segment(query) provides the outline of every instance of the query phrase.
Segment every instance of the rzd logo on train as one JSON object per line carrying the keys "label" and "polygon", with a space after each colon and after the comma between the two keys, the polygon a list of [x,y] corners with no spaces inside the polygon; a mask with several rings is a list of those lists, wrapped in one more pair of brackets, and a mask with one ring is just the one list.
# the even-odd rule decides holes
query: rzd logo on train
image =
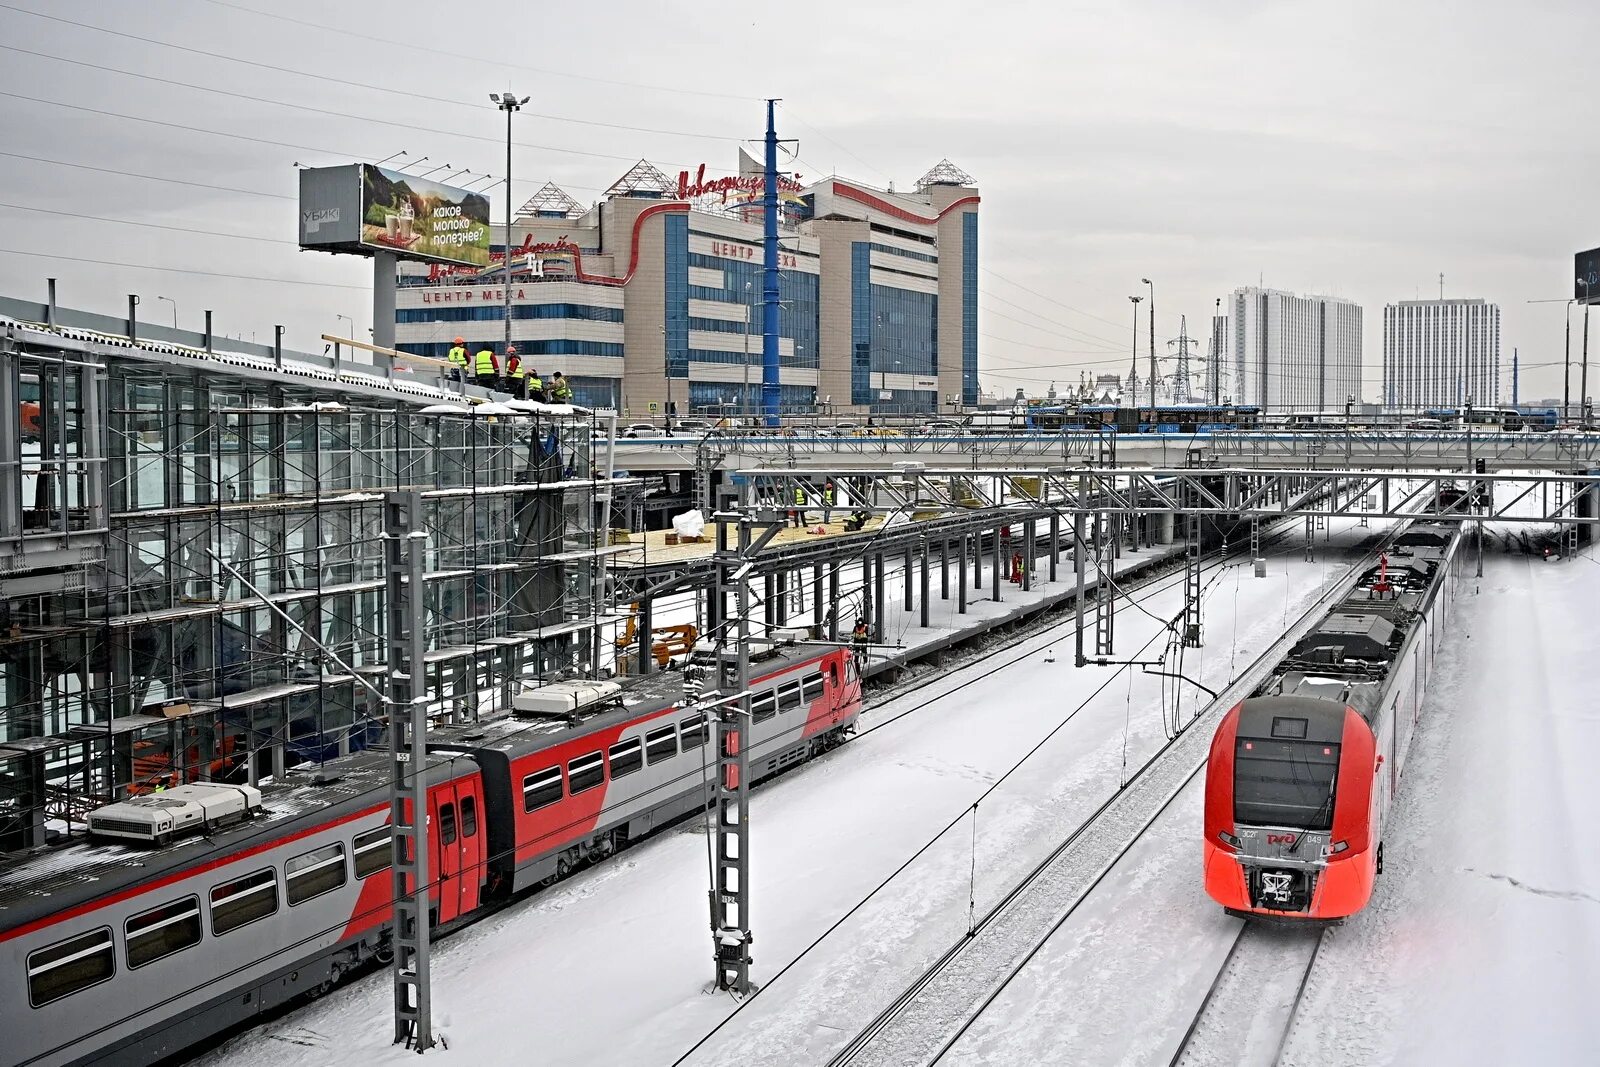
{"label": "rzd logo on train", "polygon": [[1297,835],[1293,834],[1268,834],[1265,842],[1269,845],[1294,845],[1297,839]]}

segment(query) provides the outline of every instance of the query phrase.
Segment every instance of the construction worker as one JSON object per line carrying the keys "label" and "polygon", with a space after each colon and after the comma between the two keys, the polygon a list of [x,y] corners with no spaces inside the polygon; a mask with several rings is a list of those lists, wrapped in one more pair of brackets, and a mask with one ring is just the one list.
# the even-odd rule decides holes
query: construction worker
{"label": "construction worker", "polygon": [[527,395],[529,399],[543,402],[547,401],[546,389],[542,378],[536,369],[531,372],[527,385]]}
{"label": "construction worker", "polygon": [[793,494],[794,509],[789,513],[795,527],[803,527],[806,520],[804,510],[806,502],[806,495],[803,487],[796,487]]}
{"label": "construction worker", "polygon": [[574,395],[573,390],[560,371],[555,371],[550,389],[550,397],[552,402],[559,404],[572,404]]}
{"label": "construction worker", "polygon": [[870,633],[865,617],[858,617],[851,635],[853,645],[858,655],[864,654],[870,639]]}
{"label": "construction worker", "polygon": [[490,346],[486,344],[473,356],[473,368],[476,384],[486,389],[492,390],[497,388],[499,367],[497,359]]}
{"label": "construction worker", "polygon": [[451,366],[451,377],[453,381],[462,382],[466,380],[468,365],[468,357],[464,339],[457,336],[448,352],[447,358]]}
{"label": "construction worker", "polygon": [[514,345],[507,347],[506,383],[508,391],[513,397],[527,399],[527,372],[523,366]]}
{"label": "construction worker", "polygon": [[835,493],[834,484],[831,478],[826,480],[822,494],[823,516],[823,524],[831,522],[831,514],[835,500]]}

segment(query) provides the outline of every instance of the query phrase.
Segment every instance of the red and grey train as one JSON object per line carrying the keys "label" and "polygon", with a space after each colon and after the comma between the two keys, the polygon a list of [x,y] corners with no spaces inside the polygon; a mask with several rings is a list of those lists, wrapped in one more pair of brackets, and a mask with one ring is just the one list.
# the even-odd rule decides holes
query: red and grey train
{"label": "red and grey train", "polygon": [[1399,535],[1391,549],[1274,669],[1267,681],[1222,717],[1209,750],[1204,797],[1204,877],[1207,893],[1233,915],[1289,921],[1341,920],[1363,909],[1382,870],[1384,833],[1441,640],[1451,618],[1464,553],[1454,526],[1414,525]]}
{"label": "red and grey train", "polygon": [[[387,754],[369,751],[335,760],[260,788],[261,808],[253,819],[153,846],[86,841],[0,856],[0,1022],[6,1063],[20,1065],[146,1063],[168,1057],[303,994],[324,991],[368,959],[388,957],[393,885]],[[549,882],[707,804],[711,795],[711,722],[683,704],[683,674],[669,671],[637,680],[608,703],[552,717],[511,717],[429,733],[427,840],[433,923],[441,934],[467,924],[531,886]],[[751,776],[757,781],[830,749],[851,733],[863,702],[855,660],[846,649],[804,643],[777,646],[752,666]],[[172,791],[138,801],[181,808]]]}

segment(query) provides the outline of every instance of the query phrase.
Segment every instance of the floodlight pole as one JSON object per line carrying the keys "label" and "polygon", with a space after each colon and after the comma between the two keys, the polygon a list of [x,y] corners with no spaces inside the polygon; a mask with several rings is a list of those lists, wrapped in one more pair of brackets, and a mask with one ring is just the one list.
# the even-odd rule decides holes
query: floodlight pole
{"label": "floodlight pole", "polygon": [[[508,89],[504,94],[491,94],[491,100],[496,102],[498,108],[506,113],[506,131],[505,226],[503,250],[503,292],[504,335],[501,359],[509,363],[509,350],[512,342],[511,304],[512,191],[512,117],[530,97],[519,98]],[[509,375],[509,365],[505,370]]]}

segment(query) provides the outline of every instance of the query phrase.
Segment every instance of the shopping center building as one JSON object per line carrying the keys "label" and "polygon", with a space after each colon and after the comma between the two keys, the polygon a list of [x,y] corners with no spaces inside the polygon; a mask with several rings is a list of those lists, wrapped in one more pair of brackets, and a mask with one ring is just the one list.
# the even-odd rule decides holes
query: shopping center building
{"label": "shopping center building", "polygon": [[[741,152],[739,174],[707,178],[704,168],[670,177],[644,160],[633,167],[587,210],[551,183],[524,205],[511,225],[511,338],[526,363],[547,379],[558,369],[573,383],[578,403],[611,407],[639,420],[666,411],[724,414],[759,410],[762,375],[762,179],[759,165]],[[780,180],[780,341],[783,409],[848,414],[946,411],[977,402],[978,194],[972,179],[946,161],[927,172],[910,193],[878,189],[833,175],[813,182]],[[504,334],[503,244],[489,270],[402,263],[395,340],[401,350],[443,357],[457,335],[473,350],[487,342],[499,353]]]}

